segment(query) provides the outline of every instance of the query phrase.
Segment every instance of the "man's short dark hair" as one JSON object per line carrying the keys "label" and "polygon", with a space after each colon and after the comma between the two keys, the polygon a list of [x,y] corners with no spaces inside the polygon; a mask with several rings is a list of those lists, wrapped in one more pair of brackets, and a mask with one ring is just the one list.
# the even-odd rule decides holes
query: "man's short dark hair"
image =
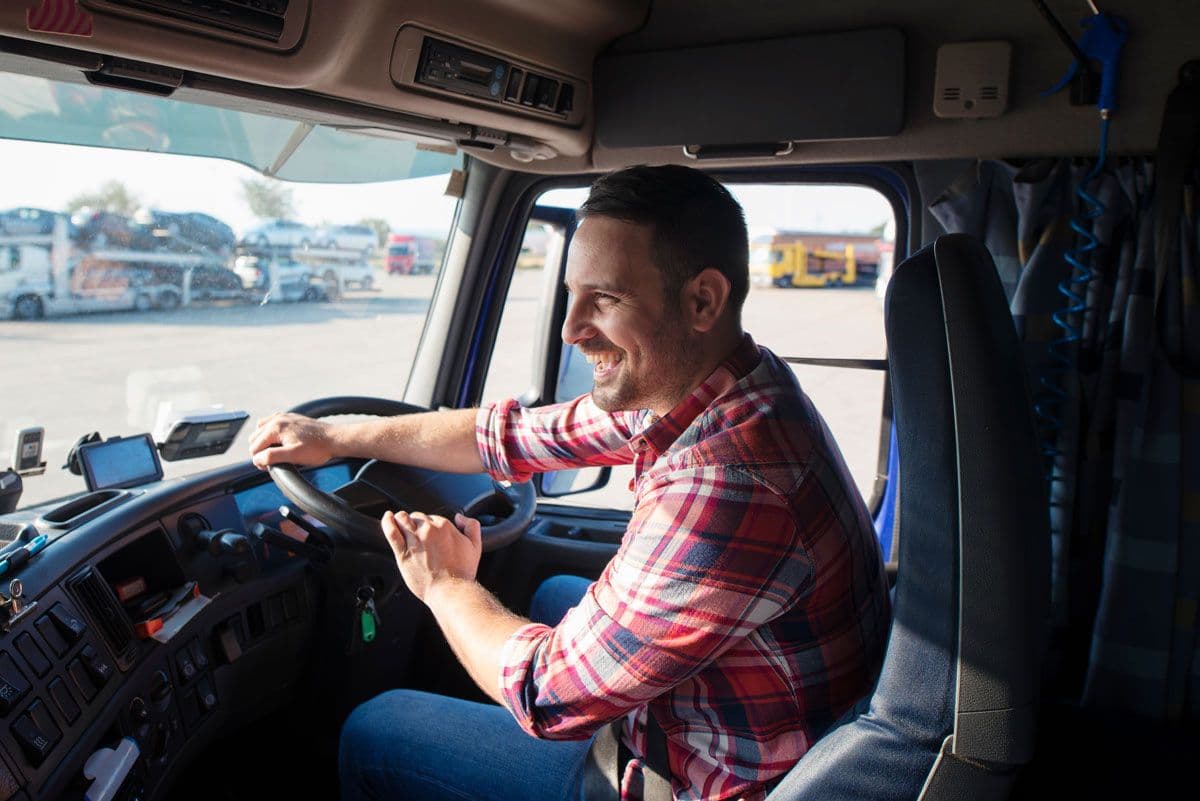
{"label": "man's short dark hair", "polygon": [[589,195],[579,211],[580,220],[590,216],[606,217],[652,226],[654,258],[662,273],[668,300],[677,300],[681,289],[686,282],[708,267],[718,269],[731,283],[730,308],[738,315],[749,289],[748,260],[748,238],[743,210],[724,186],[703,172],[683,166],[673,165],[651,167],[642,165],[623,169],[599,178],[592,184]]}

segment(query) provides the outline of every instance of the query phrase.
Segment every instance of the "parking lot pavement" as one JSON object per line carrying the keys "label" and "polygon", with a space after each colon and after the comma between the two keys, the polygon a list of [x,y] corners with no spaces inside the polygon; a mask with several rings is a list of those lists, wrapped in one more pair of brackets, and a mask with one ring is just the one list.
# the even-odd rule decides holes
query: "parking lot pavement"
{"label": "parking lot pavement", "polygon": [[[172,311],[128,312],[71,316],[30,322],[0,321],[0,374],[5,376],[5,391],[0,397],[0,459],[7,459],[16,431],[32,424],[46,427],[46,475],[27,479],[24,504],[82,490],[83,480],[59,468],[72,441],[91,430],[108,437],[152,430],[158,417],[216,405],[249,411],[252,419],[227,455],[163,465],[169,478],[243,458],[254,419],[313,398],[337,395],[402,396],[436,279],[429,276],[389,276],[381,273],[374,292],[350,290],[338,302],[197,306]],[[754,290],[746,306],[746,329],[781,355],[882,356],[882,313],[871,289]],[[861,488],[869,488],[875,474],[882,375],[806,367],[797,373],[838,438]],[[500,348],[489,371],[489,394],[518,394],[529,386],[541,275],[523,270],[513,280]]]}

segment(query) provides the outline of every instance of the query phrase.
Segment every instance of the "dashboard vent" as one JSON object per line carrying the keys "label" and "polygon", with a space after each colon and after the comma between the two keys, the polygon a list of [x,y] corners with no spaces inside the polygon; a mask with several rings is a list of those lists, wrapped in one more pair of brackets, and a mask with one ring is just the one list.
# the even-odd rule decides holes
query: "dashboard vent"
{"label": "dashboard vent", "polygon": [[284,32],[289,0],[107,0],[106,5],[115,6],[167,16],[206,27],[228,31],[272,42],[279,43]]}
{"label": "dashboard vent", "polygon": [[116,654],[123,655],[133,642],[135,637],[132,625],[112,591],[96,570],[90,567],[69,579],[67,584],[81,605],[89,614],[101,630],[103,635]]}

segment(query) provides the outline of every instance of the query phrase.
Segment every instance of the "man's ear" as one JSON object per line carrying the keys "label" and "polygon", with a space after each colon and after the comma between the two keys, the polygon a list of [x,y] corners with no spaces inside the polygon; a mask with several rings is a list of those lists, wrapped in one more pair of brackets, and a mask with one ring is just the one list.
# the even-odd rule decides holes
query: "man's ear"
{"label": "man's ear", "polygon": [[722,317],[729,303],[731,285],[727,277],[715,268],[706,268],[687,282],[682,290],[682,301],[684,313],[693,330],[703,333],[711,330]]}

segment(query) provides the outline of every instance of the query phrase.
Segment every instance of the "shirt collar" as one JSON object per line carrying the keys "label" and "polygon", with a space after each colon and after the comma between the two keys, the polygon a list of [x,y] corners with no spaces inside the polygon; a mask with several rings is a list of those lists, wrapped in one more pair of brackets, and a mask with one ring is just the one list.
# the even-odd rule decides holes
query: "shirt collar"
{"label": "shirt collar", "polygon": [[706,408],[731,389],[757,366],[761,359],[759,348],[749,334],[744,334],[738,345],[700,385],[663,417],[657,418],[652,412],[648,416],[648,426],[629,441],[634,452],[642,452],[647,446],[660,454],[666,451]]}

